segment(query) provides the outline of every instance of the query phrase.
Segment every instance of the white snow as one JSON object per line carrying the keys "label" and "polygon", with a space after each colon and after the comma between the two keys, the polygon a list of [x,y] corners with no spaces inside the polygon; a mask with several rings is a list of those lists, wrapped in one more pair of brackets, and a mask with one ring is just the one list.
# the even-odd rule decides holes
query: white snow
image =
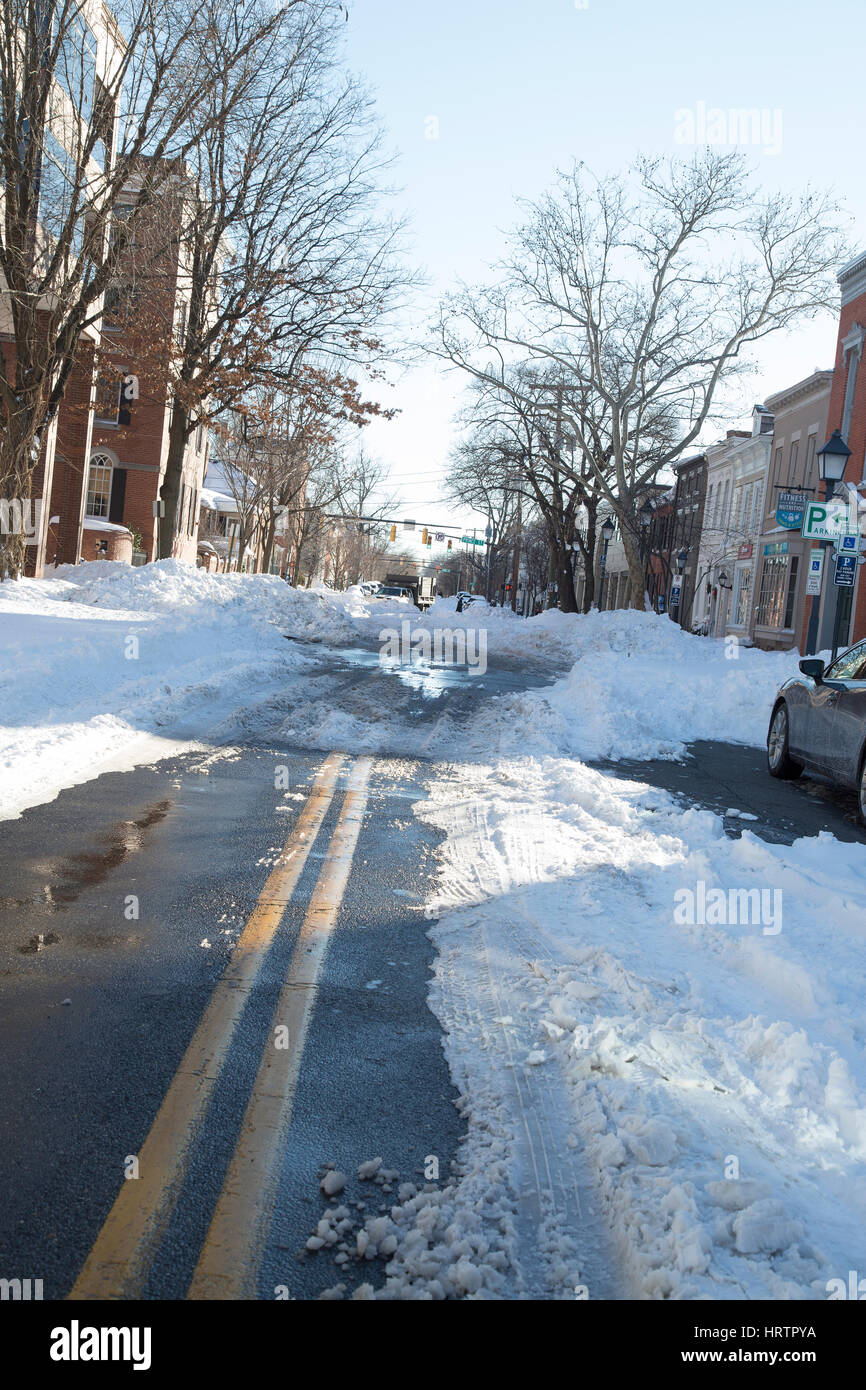
{"label": "white snow", "polygon": [[[588,1286],[590,1298],[616,1293],[624,1297],[825,1299],[827,1281],[866,1264],[866,1040],[862,1004],[866,988],[866,847],[823,835],[787,846],[767,843],[745,829],[737,840],[725,837],[722,819],[705,810],[680,808],[664,793],[599,772],[569,758],[541,758],[455,765],[415,810],[446,833],[438,893],[428,908],[439,953],[431,1002],[447,1032],[447,1059],[466,1099],[471,1131],[502,1134],[501,1169],[488,1197],[496,1210],[509,1190],[515,1229],[554,1231],[547,1243],[524,1238],[513,1254],[516,1287],[568,1298],[576,1285]],[[781,890],[781,931],[755,911],[742,922],[678,923],[674,895],[700,881],[709,887]],[[471,1162],[466,1174],[477,1210],[480,1172]],[[575,1206],[575,1191],[598,1200]]]}
{"label": "white snow", "polygon": [[321,594],[293,589],[275,576],[212,575],[175,560],[137,568],[115,562],[99,561],[57,569],[50,579],[0,583],[0,818],[12,816],[102,772],[129,768],[213,738],[219,741],[227,721],[240,731],[252,726],[270,698],[282,698],[309,669],[309,649],[282,634],[334,644],[358,638],[350,616],[353,607]]}
{"label": "white snow", "polygon": [[[415,813],[444,833],[438,874],[423,905],[438,953],[429,1001],[444,1027],[446,1055],[469,1129],[455,1171],[421,1189],[401,1181],[394,1207],[338,1229],[349,1218],[323,1217],[307,1243],[318,1259],[340,1245],[341,1263],[385,1261],[385,1286],[360,1285],[353,1298],[825,1298],[828,1281],[866,1267],[866,846],[823,835],[786,846],[761,840],[735,805],[724,818],[588,764],[609,759],[678,758],[695,738],[762,745],[775,689],[797,669],[797,654],[767,653],[689,635],[652,614],[624,612],[522,619],[479,604],[458,615],[446,600],[411,618],[413,628],[484,626],[490,657],[559,677],[546,687],[479,701],[475,715],[418,724],[344,680],[335,701],[335,680],[313,665],[323,647],[376,646],[380,631],[406,619],[406,605],[325,590],[295,591],[275,577],[216,576],[170,561],[137,569],[103,562],[61,570],[50,579],[0,585],[0,815],[14,815],[112,766],[128,767],[194,744],[242,743],[246,731],[274,730],[288,743],[439,758]],[[388,1190],[401,1179],[378,1158],[360,1166],[358,1177]],[[346,1176],[329,1168],[321,1182],[326,1197],[342,1192]],[[395,675],[395,691],[425,677],[424,667]]]}

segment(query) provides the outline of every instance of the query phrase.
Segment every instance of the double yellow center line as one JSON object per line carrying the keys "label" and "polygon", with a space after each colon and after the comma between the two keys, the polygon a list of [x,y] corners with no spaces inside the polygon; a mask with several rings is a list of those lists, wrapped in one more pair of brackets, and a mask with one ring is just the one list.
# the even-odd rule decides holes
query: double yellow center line
{"label": "double yellow center line", "polygon": [[[193,1143],[200,1131],[217,1081],[241,1016],[335,793],[345,757],[330,753],[316,776],[310,795],[266,883],[172,1081],[138,1156],[140,1177],[125,1181],[69,1295],[72,1299],[116,1299],[140,1297],[154,1256],[182,1188]],[[353,764],[345,797],[299,936],[284,987],[279,998],[238,1141],[188,1295],[198,1299],[254,1297],[257,1258],[269,1227],[283,1140],[288,1129],[301,1058],[326,948],[348,880],[365,810],[372,758],[362,757]]]}

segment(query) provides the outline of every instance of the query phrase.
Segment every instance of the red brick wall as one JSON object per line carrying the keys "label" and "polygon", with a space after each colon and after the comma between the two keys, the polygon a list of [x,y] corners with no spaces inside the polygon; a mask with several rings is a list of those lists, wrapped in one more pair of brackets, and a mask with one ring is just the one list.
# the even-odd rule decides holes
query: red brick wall
{"label": "red brick wall", "polygon": [[[866,327],[866,292],[841,307],[834,376],[828,415],[828,435],[834,429],[842,427],[847,375],[843,358],[842,342],[856,322]],[[849,432],[846,442],[851,451],[845,480],[858,484],[863,474],[864,460],[866,453],[866,348],[858,372]],[[859,582],[851,634],[851,643],[866,637],[866,586],[861,575]]]}
{"label": "red brick wall", "polygon": [[[35,499],[42,498],[46,528],[46,542],[43,554],[34,546],[27,546],[26,572],[31,575],[42,572],[44,564],[76,563],[78,556],[79,533],[90,424],[89,406],[92,374],[92,349],[89,343],[80,344],[79,357],[71,372],[65,395],[52,428],[53,445],[47,430],[45,448],[33,475],[31,496]],[[15,360],[14,344],[4,341],[3,349],[8,371]],[[53,465],[49,471],[51,495],[46,495],[46,459],[53,453]],[[52,527],[46,525],[55,514],[60,517],[60,523]]]}

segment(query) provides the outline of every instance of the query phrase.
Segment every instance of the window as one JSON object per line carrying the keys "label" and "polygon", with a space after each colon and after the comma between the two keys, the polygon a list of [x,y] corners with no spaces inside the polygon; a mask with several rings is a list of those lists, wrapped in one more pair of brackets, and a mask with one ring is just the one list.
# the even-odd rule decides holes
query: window
{"label": "window", "polygon": [[788,482],[789,486],[794,484],[796,476],[799,448],[799,440],[792,440],[790,448],[788,475]]}
{"label": "window", "polygon": [[866,643],[860,643],[842,656],[825,671],[825,679],[849,680],[862,679],[866,674]]}
{"label": "window", "polygon": [[735,585],[732,608],[733,613],[732,625],[740,627],[747,627],[751,586],[752,566],[740,566],[735,572]]}
{"label": "window", "polygon": [[849,438],[852,413],[862,346],[862,342],[850,348],[845,355],[847,368],[846,387],[843,409],[842,434],[845,439]]}
{"label": "window", "polygon": [[781,555],[768,555],[764,559],[756,619],[758,626],[781,627],[785,608],[785,582],[788,565],[788,556]]}
{"label": "window", "polygon": [[796,595],[798,570],[799,566],[799,557],[791,556],[784,621],[783,625],[785,629],[793,629],[794,610]]}
{"label": "window", "polygon": [[121,378],[109,369],[107,372],[100,371],[97,380],[95,410],[95,421],[101,424],[117,425],[119,421],[121,382]]}
{"label": "window", "polygon": [[726,479],[724,485],[719,521],[720,529],[727,530],[729,521],[730,479]]}
{"label": "window", "polygon": [[759,480],[755,485],[752,509],[752,514],[750,528],[750,532],[756,532],[760,529],[763,495],[763,484]]}
{"label": "window", "polygon": [[[126,227],[135,212],[135,205],[131,203],[118,203],[112,208],[109,238],[110,249],[116,245],[121,233]],[[131,236],[126,248],[134,245],[134,236]]]}
{"label": "window", "polygon": [[91,157],[103,170],[112,152],[115,115],[114,105],[108,91],[97,76],[94,86],[94,115],[91,124],[95,134],[95,138]]}
{"label": "window", "polygon": [[[47,128],[43,135],[43,145],[39,173],[39,209],[38,216],[41,226],[56,240],[62,236],[77,192],[76,186],[78,181],[76,161]],[[79,218],[70,238],[70,250],[73,258],[79,254],[83,240],[83,219]]]}
{"label": "window", "polygon": [[774,455],[774,473],[773,471],[774,482],[781,482],[782,461],[783,451],[782,445],[776,448]]}
{"label": "window", "polygon": [[104,454],[94,454],[90,461],[85,511],[88,517],[108,518],[113,466],[110,458]]}
{"label": "window", "polygon": [[808,437],[807,441],[805,466],[804,473],[804,487],[808,486],[813,473],[816,445],[816,433],[811,433]]}
{"label": "window", "polygon": [[88,123],[92,114],[96,71],[97,39],[79,12],[67,20],[58,50],[54,76],[58,83],[71,99],[74,109]]}

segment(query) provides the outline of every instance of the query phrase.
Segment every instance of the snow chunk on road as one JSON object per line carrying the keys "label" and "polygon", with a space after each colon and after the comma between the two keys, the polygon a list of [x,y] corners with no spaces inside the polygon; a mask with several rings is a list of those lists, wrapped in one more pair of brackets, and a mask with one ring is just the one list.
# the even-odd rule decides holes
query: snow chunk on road
{"label": "snow chunk on road", "polygon": [[323,1192],[329,1197],[334,1196],[343,1190],[346,1184],[346,1175],[340,1171],[334,1170],[329,1170],[322,1179],[320,1185]]}

